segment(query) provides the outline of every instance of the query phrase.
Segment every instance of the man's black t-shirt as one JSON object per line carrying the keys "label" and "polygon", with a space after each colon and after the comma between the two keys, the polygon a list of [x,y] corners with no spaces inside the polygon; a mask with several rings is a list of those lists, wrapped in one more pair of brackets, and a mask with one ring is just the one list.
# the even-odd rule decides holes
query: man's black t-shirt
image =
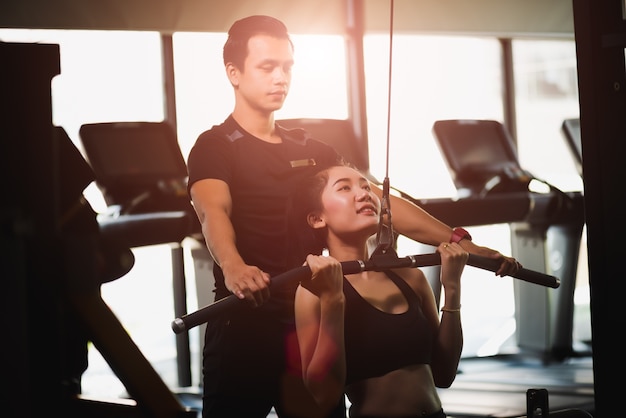
{"label": "man's black t-shirt", "polygon": [[[223,180],[229,187],[232,199],[232,211],[231,218],[236,236],[238,250],[247,264],[257,266],[273,276],[284,272],[295,267],[290,260],[290,241],[288,231],[288,221],[289,200],[295,188],[305,176],[309,176],[320,170],[337,163],[340,159],[336,152],[331,146],[309,137],[302,129],[287,130],[277,126],[282,142],[278,144],[269,143],[253,136],[244,130],[231,116],[223,124],[215,126],[199,136],[188,157],[189,188],[197,181],[208,178]],[[272,291],[272,299],[285,298],[291,305],[296,284]],[[230,293],[225,289],[221,269],[216,265],[215,273],[217,300]]]}

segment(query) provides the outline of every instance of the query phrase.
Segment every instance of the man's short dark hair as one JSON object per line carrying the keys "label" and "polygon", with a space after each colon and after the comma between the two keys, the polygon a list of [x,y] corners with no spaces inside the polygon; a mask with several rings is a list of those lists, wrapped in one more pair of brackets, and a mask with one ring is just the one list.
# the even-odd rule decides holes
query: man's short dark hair
{"label": "man's short dark hair", "polygon": [[254,15],[236,21],[229,30],[228,37],[223,49],[223,55],[224,65],[230,62],[239,69],[243,70],[245,60],[248,54],[248,42],[251,37],[261,34],[269,35],[276,38],[289,40],[293,49],[293,44],[290,38],[287,28],[283,22],[270,16],[260,15]]}

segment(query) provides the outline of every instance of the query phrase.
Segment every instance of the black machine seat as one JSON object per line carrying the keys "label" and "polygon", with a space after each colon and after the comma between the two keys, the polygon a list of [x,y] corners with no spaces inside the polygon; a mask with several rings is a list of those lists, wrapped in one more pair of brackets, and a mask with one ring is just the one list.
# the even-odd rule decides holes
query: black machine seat
{"label": "black machine seat", "polygon": [[185,210],[191,209],[186,190],[187,178],[186,164],[180,150],[173,128],[167,122],[110,122],[87,124],[81,126],[79,133],[88,160],[96,176],[96,183],[101,190],[108,206],[118,206],[120,213],[143,213]]}
{"label": "black machine seat", "polygon": [[521,168],[511,135],[500,122],[492,120],[459,120],[440,120],[435,122],[433,126],[433,132],[447,165],[457,190],[462,191],[467,191],[474,196],[481,196],[494,193],[528,191],[528,185],[533,178],[531,174]]}
{"label": "black machine seat", "polygon": [[79,133],[88,160],[95,174],[96,181],[110,210],[98,217],[101,230],[107,236],[122,244],[132,247],[182,241],[186,237],[199,230],[199,224],[186,191],[187,177],[186,165],[172,127],[167,122],[106,122],[81,125]]}

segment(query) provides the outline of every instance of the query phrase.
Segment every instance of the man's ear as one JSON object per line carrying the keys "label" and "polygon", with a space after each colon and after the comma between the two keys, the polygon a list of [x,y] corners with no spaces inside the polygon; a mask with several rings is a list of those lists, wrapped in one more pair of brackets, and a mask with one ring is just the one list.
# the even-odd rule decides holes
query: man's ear
{"label": "man's ear", "polygon": [[312,212],[307,215],[307,221],[308,225],[315,229],[317,229],[322,228],[326,226],[325,222],[319,214]]}
{"label": "man's ear", "polygon": [[232,63],[231,64],[230,62],[226,64],[225,68],[227,76],[230,82],[233,87],[237,87],[239,83],[239,71],[236,66]]}

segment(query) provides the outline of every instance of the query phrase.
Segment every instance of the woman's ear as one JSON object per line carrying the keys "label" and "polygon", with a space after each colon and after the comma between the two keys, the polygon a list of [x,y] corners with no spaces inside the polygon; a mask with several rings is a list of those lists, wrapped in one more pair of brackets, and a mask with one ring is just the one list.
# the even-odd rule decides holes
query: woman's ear
{"label": "woman's ear", "polygon": [[325,222],[319,214],[312,212],[307,215],[307,221],[308,225],[315,229],[317,229],[322,228],[326,226]]}

